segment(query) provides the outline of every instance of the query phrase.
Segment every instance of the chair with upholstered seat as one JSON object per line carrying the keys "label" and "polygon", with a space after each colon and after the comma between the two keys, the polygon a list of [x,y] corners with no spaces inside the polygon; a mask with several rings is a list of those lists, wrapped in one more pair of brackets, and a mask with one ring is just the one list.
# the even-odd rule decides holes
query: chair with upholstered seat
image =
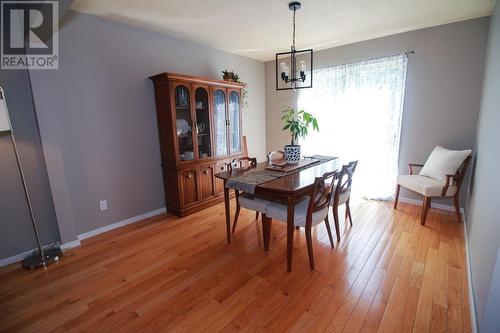
{"label": "chair with upholstered seat", "polygon": [[[270,202],[266,200],[259,198],[247,193],[242,193],[241,194],[239,190],[235,190],[236,203],[236,207],[235,216],[233,224],[232,233],[234,233],[238,220],[241,207],[246,209],[251,210],[256,212],[255,220],[258,220],[260,212],[264,216],[266,207]],[[241,168],[247,168],[254,167],[258,164],[256,158],[245,157],[241,157],[233,160],[227,164],[228,169],[231,170]]]}
{"label": "chair with upholstered seat", "polygon": [[352,183],[353,175],[357,167],[358,161],[353,161],[343,166],[341,170],[334,179],[334,184],[332,188],[332,193],[330,205],[332,208],[337,237],[337,241],[340,241],[339,219],[338,214],[338,207],[345,204],[345,219],[347,222],[348,218],[352,227],[352,219],[350,205],[350,198]]}
{"label": "chair with upholstered seat", "polygon": [[[316,177],[315,182],[308,195],[295,205],[294,216],[294,225],[305,228],[306,239],[310,264],[311,270],[314,270],[314,261],[312,243],[312,237],[311,232],[313,227],[324,221],[332,249],[334,245],[328,218],[328,211],[331,198],[331,186],[328,185],[328,181],[332,182],[337,172],[329,172],[320,177]],[[263,221],[266,220],[269,225],[267,232],[270,234],[270,221],[273,219],[286,223],[287,219],[287,205],[276,203],[272,203],[266,206],[266,212]],[[270,239],[269,234],[265,238]]]}
{"label": "chair with upholstered seat", "polygon": [[[401,186],[422,195],[424,197],[421,215],[421,224],[425,225],[427,214],[431,204],[431,198],[436,197],[453,197],[456,215],[459,223],[461,222],[459,202],[459,195],[464,176],[471,159],[472,150],[455,151],[436,146],[424,165],[412,163],[409,164],[409,175],[398,175],[397,182],[394,205],[396,210]],[[414,174],[413,170],[416,166],[422,168],[419,174]]]}

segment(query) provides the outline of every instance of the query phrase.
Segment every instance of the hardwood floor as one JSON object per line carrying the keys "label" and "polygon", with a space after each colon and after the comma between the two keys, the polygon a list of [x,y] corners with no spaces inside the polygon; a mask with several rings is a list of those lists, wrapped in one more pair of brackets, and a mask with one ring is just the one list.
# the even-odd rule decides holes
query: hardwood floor
{"label": "hardwood floor", "polygon": [[463,224],[457,224],[451,213],[431,209],[425,227],[419,224],[419,207],[401,203],[397,211],[393,210],[390,203],[360,201],[351,203],[354,226],[350,227],[341,219],[342,238],[332,251],[324,225],[315,228],[313,239],[316,271],[309,270],[305,236],[302,229],[294,233],[293,272],[286,273],[286,224],[273,222],[270,252],[263,251],[261,223],[254,223],[254,213],[243,209],[231,245],[226,243],[224,205],[218,205],[182,219],[164,215],[108,232],[82,242],[82,246],[68,251],[62,261],[44,270],[24,271],[16,265],[0,269],[0,331],[62,332],[66,331],[117,332],[137,331],[146,332],[171,331],[200,332],[232,331],[355,332],[471,332],[463,233]]}

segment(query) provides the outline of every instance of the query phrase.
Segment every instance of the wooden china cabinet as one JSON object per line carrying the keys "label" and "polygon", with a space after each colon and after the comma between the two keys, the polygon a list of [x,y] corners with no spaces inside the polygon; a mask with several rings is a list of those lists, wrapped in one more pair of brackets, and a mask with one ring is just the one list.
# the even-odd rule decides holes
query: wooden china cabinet
{"label": "wooden china cabinet", "polygon": [[226,170],[226,163],[245,154],[242,134],[241,99],[241,90],[245,88],[243,84],[173,73],[161,73],[150,77],[154,84],[162,163],[164,187],[167,210],[179,216],[184,216],[218,203],[223,200],[223,185],[221,180],[215,178],[214,174]]}

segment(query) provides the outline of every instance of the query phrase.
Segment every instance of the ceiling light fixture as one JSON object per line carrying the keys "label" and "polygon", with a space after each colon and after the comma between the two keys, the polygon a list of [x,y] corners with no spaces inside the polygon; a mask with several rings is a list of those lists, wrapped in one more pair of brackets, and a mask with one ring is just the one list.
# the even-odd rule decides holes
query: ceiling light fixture
{"label": "ceiling light fixture", "polygon": [[307,88],[312,88],[312,76],[313,54],[313,49],[301,50],[296,50],[295,45],[295,16],[296,12],[301,6],[301,2],[291,2],[288,4],[289,9],[293,11],[293,33],[291,51],[279,53],[276,54],[276,90],[283,90]]}

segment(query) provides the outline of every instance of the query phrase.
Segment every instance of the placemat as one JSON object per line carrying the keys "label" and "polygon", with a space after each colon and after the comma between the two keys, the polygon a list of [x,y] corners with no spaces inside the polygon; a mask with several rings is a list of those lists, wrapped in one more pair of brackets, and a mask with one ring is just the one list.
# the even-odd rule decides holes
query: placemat
{"label": "placemat", "polygon": [[269,170],[276,171],[281,173],[286,172],[284,173],[289,173],[296,170],[304,168],[307,166],[312,166],[312,164],[316,164],[320,162],[322,160],[312,158],[310,159],[304,159],[300,160],[297,164],[283,164],[285,165],[277,164],[272,164],[267,167],[266,166],[266,170]]}

